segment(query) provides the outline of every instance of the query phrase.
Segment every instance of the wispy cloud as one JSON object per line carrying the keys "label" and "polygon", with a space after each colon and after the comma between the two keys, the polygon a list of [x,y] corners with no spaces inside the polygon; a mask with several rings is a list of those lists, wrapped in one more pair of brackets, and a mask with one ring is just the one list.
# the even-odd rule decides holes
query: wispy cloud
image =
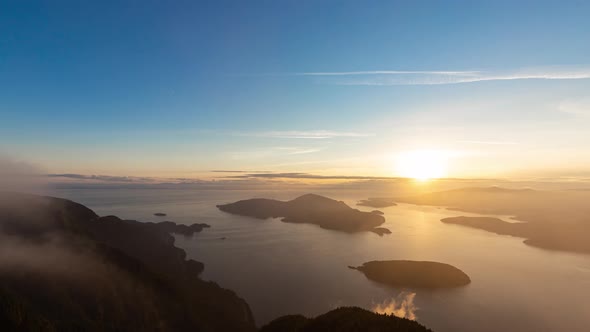
{"label": "wispy cloud", "polygon": [[0,191],[37,191],[45,187],[46,183],[43,178],[43,172],[38,166],[28,163],[16,160],[0,155]]}
{"label": "wispy cloud", "polygon": [[305,173],[293,172],[291,173],[251,173],[240,175],[232,176],[228,176],[228,178],[253,178],[276,179],[304,179],[327,180],[385,180],[400,179],[396,177],[361,176],[330,175],[321,175]]}
{"label": "wispy cloud", "polygon": [[109,182],[130,183],[152,183],[157,182],[156,178],[146,177],[121,176],[99,175],[89,175],[79,174],[65,173],[63,174],[47,174],[47,177],[51,178],[64,179],[82,180],[87,181]]}
{"label": "wispy cloud", "polygon": [[253,170],[255,171],[247,170],[213,170],[210,172],[215,173],[269,173],[272,171],[259,171]]}
{"label": "wispy cloud", "polygon": [[296,73],[293,75],[300,76],[348,76],[371,75],[395,75],[412,74],[435,75],[446,75],[469,76],[476,76],[482,73],[479,71],[403,71],[381,70],[375,71],[360,71],[338,72],[312,72]]}
{"label": "wispy cloud", "polygon": [[361,85],[374,86],[397,85],[434,85],[468,83],[487,81],[530,80],[534,79],[539,80],[565,80],[586,79],[590,79],[590,67],[556,67],[530,68],[500,71],[416,71],[412,70],[406,71],[385,70],[363,71],[321,72],[306,72],[290,74],[296,76],[308,76],[318,78],[320,83],[340,85]]}
{"label": "wispy cloud", "polygon": [[559,104],[558,109],[563,112],[578,116],[590,116],[590,98],[582,98],[577,100],[568,100],[564,101]]}
{"label": "wispy cloud", "polygon": [[318,152],[324,150],[324,148],[316,148],[296,147],[278,147],[277,150],[282,151],[286,154],[289,155],[293,155],[306,154]]}
{"label": "wispy cloud", "polygon": [[462,140],[457,142],[473,144],[492,145],[515,145],[519,144],[517,142],[505,141],[489,141],[471,140]]}
{"label": "wispy cloud", "polygon": [[238,132],[233,134],[236,136],[261,137],[272,138],[297,139],[328,139],[342,137],[367,137],[374,136],[374,134],[367,133],[353,132],[338,131],[320,130],[316,130],[312,131],[275,131],[253,132]]}

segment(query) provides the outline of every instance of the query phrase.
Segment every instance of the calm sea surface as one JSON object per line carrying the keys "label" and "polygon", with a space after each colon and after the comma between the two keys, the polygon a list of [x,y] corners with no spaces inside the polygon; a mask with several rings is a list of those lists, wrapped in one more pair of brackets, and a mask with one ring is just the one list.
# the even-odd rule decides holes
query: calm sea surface
{"label": "calm sea surface", "polygon": [[[169,220],[186,224],[204,222],[213,226],[190,238],[178,236],[176,245],[186,250],[189,257],[205,263],[204,279],[212,280],[235,291],[249,303],[259,326],[280,315],[298,313],[313,316],[340,306],[359,306],[371,309],[378,309],[412,317],[438,332],[491,331],[541,332],[546,331],[590,331],[590,255],[571,254],[531,248],[522,243],[523,239],[500,235],[439,222],[444,217],[473,214],[449,211],[441,208],[416,206],[406,204],[382,209],[387,220],[385,226],[394,233],[381,237],[372,233],[348,234],[322,229],[314,225],[283,223],[277,220],[260,220],[226,214],[217,209],[215,205],[255,197],[291,199],[303,193],[291,191],[129,189],[78,189],[54,191],[52,195],[71,199],[86,205],[101,215],[116,215],[122,218],[149,221]],[[440,291],[408,290],[385,287],[367,280],[360,272],[348,269],[348,265],[360,265],[365,261],[390,259],[429,260],[452,264],[466,272],[473,282],[464,288]],[[319,193],[351,204],[368,196],[335,191]],[[168,217],[160,218],[152,215],[156,212],[168,213]]]}

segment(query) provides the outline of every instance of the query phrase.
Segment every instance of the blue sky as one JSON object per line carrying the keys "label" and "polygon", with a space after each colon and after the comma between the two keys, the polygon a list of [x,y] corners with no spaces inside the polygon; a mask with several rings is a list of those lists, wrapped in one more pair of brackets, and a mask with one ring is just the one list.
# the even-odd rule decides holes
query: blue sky
{"label": "blue sky", "polygon": [[41,1],[3,1],[0,5],[0,154],[42,165],[49,172],[157,176],[196,176],[199,172],[214,169],[256,169],[337,174],[396,175],[396,156],[414,150],[443,151],[450,161],[448,176],[506,176],[529,170],[537,174],[558,171],[574,173],[590,166],[588,127],[590,79],[590,2],[581,1],[231,1]]}

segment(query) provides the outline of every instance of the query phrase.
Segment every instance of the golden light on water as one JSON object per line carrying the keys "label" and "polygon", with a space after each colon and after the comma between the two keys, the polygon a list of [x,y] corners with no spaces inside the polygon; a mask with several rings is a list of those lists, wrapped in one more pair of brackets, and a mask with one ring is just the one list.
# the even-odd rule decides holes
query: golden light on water
{"label": "golden light on water", "polygon": [[414,179],[422,181],[444,177],[448,174],[449,159],[450,155],[448,152],[439,150],[416,150],[402,153],[397,156],[396,163],[397,172],[400,176]]}

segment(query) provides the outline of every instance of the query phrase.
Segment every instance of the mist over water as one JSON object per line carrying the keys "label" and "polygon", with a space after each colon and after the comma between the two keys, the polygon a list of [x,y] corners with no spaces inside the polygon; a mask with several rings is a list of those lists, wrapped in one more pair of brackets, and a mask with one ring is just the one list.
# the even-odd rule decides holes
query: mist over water
{"label": "mist over water", "polygon": [[417,293],[411,292],[401,292],[396,298],[392,298],[391,300],[376,304],[375,306],[371,308],[372,311],[377,313],[382,314],[394,315],[398,317],[405,318],[413,320],[417,320],[416,312],[418,308],[415,306],[414,299]]}
{"label": "mist over water", "polygon": [[41,168],[35,165],[17,160],[0,154],[0,191],[38,192],[43,192],[46,188],[47,183],[45,174]]}
{"label": "mist over water", "polygon": [[[590,304],[586,295],[590,285],[590,255],[575,254],[543,250],[525,245],[522,238],[499,235],[440,222],[442,218],[460,215],[477,215],[432,207],[423,207],[407,204],[382,209],[387,221],[383,226],[391,229],[392,235],[380,237],[372,233],[350,234],[322,229],[314,225],[283,223],[277,220],[260,220],[226,214],[216,209],[216,205],[254,197],[292,199],[303,193],[285,190],[265,191],[214,190],[81,189],[55,191],[54,195],[75,200],[93,209],[100,215],[114,214],[123,218],[150,221],[168,220],[186,224],[204,222],[213,226],[192,237],[177,236],[177,246],[185,249],[189,257],[206,263],[203,277],[235,291],[249,303],[259,325],[281,315],[298,313],[313,316],[337,307],[353,305],[415,319],[438,332],[497,331],[586,331],[590,323]],[[388,259],[430,260],[451,264],[466,272],[473,281],[466,287],[434,291],[398,289],[383,286],[370,281],[360,272],[348,269],[349,265],[358,266],[367,261]],[[356,201],[368,197],[366,193],[356,194],[336,190],[317,193],[336,199],[340,199],[353,206]],[[168,215],[163,218],[154,217],[153,212],[164,212]]]}

